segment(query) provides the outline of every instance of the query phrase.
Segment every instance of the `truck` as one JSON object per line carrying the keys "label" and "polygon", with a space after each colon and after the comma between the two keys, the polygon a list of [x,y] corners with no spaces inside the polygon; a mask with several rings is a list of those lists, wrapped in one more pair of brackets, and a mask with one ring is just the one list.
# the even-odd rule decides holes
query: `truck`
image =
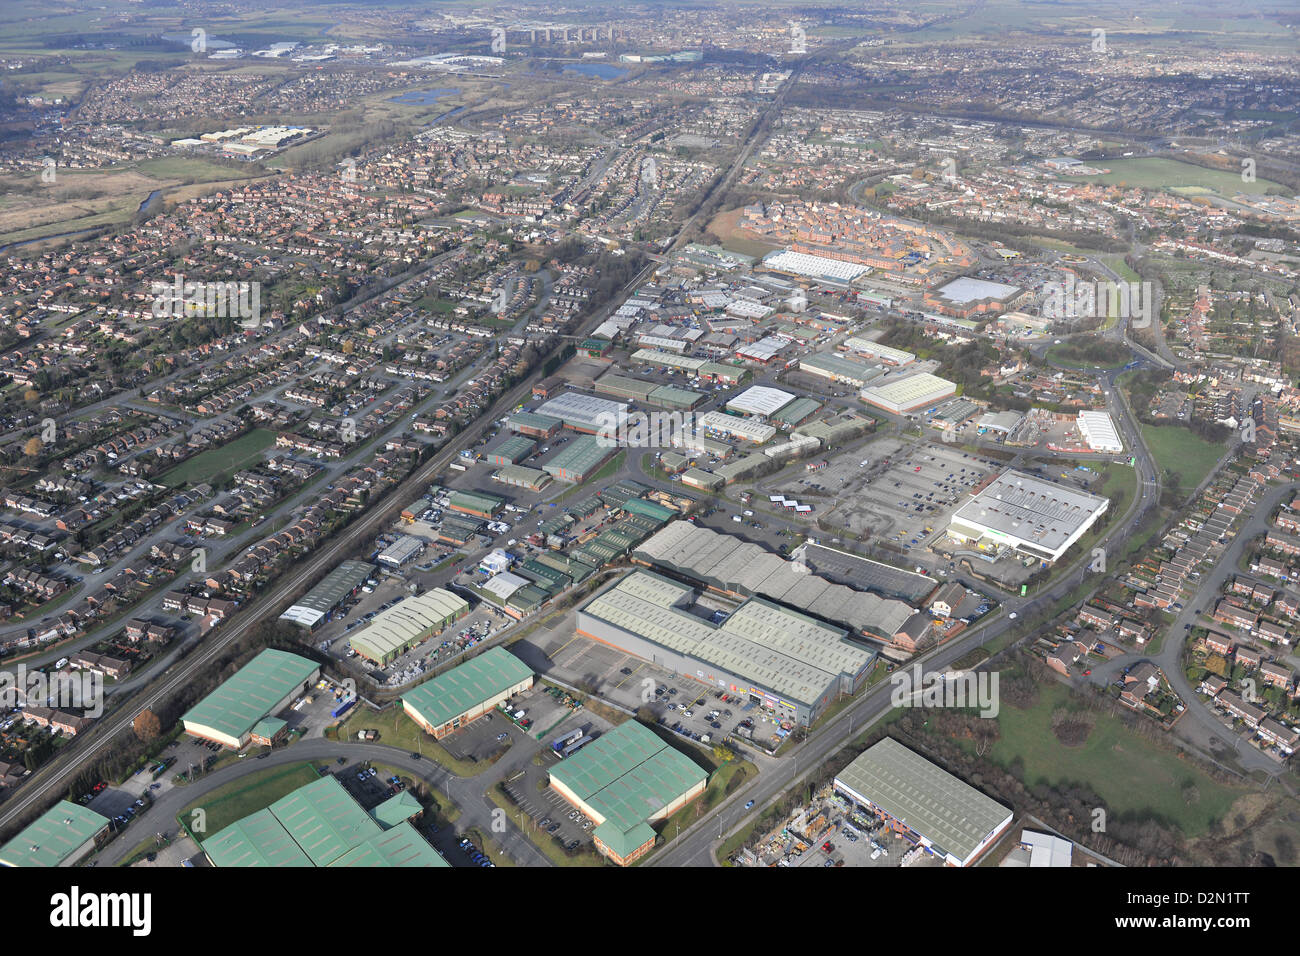
{"label": "truck", "polygon": [[583,729],[578,729],[553,741],[551,745],[553,750],[557,753],[562,753],[567,746],[582,738],[584,735]]}

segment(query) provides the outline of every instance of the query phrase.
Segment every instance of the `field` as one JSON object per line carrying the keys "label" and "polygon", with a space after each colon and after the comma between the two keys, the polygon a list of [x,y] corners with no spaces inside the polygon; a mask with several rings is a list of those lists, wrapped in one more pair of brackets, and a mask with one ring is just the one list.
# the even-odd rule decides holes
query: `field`
{"label": "field", "polygon": [[[1004,705],[998,717],[1000,736],[989,755],[1004,767],[1018,760],[1023,764],[1022,780],[1026,785],[1084,783],[1102,798],[1108,815],[1153,816],[1176,827],[1190,839],[1205,834],[1213,821],[1223,819],[1242,792],[1210,778],[1194,766],[1134,735],[1117,718],[1100,713],[1086,741],[1079,747],[1064,747],[1050,729],[1053,710],[1069,704],[1068,690],[1055,683],[1041,686],[1037,703],[1026,711]],[[1190,800],[1184,792],[1194,785],[1197,797]]]}
{"label": "field", "polygon": [[161,476],[159,482],[170,487],[179,487],[184,484],[208,480],[215,475],[227,471],[234,471],[245,467],[259,458],[264,450],[274,444],[276,433],[269,429],[256,429],[224,446],[203,452]]}
{"label": "field", "polygon": [[252,165],[245,176],[239,168],[183,157],[170,157],[101,170],[55,168],[55,182],[42,182],[37,168],[27,172],[6,172],[0,176],[0,245],[66,232],[127,223],[154,190],[163,190],[163,199],[185,198],[175,193],[183,188],[185,196],[198,194],[220,182],[238,182],[263,174]]}
{"label": "field", "polygon": [[1224,454],[1224,448],[1203,439],[1181,426],[1155,426],[1143,424],[1141,428],[1143,438],[1161,470],[1176,473],[1180,478],[1177,490],[1183,493],[1190,493],[1204,478]]}
{"label": "field", "polygon": [[1189,195],[1209,195],[1230,196],[1240,193],[1262,196],[1271,186],[1280,188],[1280,184],[1261,178],[1249,183],[1242,181],[1240,171],[1210,169],[1172,159],[1149,157],[1145,158],[1099,161],[1097,165],[1110,171],[1106,174],[1095,176],[1069,177],[1083,181],[1162,189],[1177,193],[1191,188]]}
{"label": "field", "polygon": [[[266,807],[293,791],[318,779],[319,775],[311,763],[301,763],[264,771],[254,772],[213,791],[183,809],[177,819],[200,840],[213,836],[234,822]],[[200,810],[205,814],[202,833],[196,829],[194,813]]]}

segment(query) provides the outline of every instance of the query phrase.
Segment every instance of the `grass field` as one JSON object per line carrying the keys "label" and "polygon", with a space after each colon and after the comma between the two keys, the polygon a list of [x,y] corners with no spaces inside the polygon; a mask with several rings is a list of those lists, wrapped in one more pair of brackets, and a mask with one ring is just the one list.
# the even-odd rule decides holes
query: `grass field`
{"label": "grass field", "polygon": [[1096,165],[1110,171],[1104,175],[1076,177],[1083,181],[1161,189],[1189,194],[1229,196],[1240,193],[1259,195],[1281,184],[1258,177],[1254,182],[1243,182],[1240,170],[1214,170],[1172,159],[1148,157],[1133,159],[1107,160]]}
{"label": "grass field", "polygon": [[[213,791],[185,807],[177,817],[178,821],[200,840],[207,839],[238,820],[270,805],[289,793],[320,778],[312,763],[301,763],[252,773]],[[201,810],[204,816],[202,833],[196,829],[195,811]]]}
{"label": "grass field", "polygon": [[178,487],[184,484],[204,481],[221,472],[239,470],[259,458],[264,450],[274,444],[276,433],[269,429],[256,429],[226,445],[200,453],[160,477],[158,481],[169,487]]}
{"label": "grass field", "polygon": [[1180,426],[1156,426],[1141,424],[1141,429],[1144,440],[1162,471],[1170,471],[1181,476],[1176,489],[1187,494],[1200,483],[1224,454],[1225,447],[1204,440],[1187,429]]}
{"label": "grass field", "polygon": [[[1017,759],[1023,763],[1023,781],[1026,785],[1084,783],[1101,797],[1109,815],[1153,816],[1176,827],[1190,839],[1204,834],[1215,819],[1223,819],[1243,791],[1214,781],[1195,766],[1132,734],[1116,717],[1096,713],[1096,723],[1086,741],[1079,747],[1064,747],[1051,731],[1051,715],[1056,708],[1070,705],[1067,689],[1055,683],[1041,687],[1037,704],[1026,710],[1004,705],[997,719],[1001,736],[989,752],[992,759],[1006,767]],[[1196,788],[1196,799],[1188,799],[1184,791],[1190,784]]]}

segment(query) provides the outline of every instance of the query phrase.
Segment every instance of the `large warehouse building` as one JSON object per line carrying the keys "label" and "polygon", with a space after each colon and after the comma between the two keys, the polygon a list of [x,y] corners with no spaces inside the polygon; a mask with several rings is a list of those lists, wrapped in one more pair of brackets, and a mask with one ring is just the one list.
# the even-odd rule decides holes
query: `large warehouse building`
{"label": "large warehouse building", "polygon": [[444,588],[435,588],[420,595],[408,598],[376,616],[367,627],[358,631],[350,640],[350,646],[361,656],[381,667],[386,665],[398,656],[467,614],[470,609],[468,602]]}
{"label": "large warehouse building", "polygon": [[889,642],[918,613],[912,605],[900,600],[838,583],[754,544],[684,521],[670,523],[634,550],[633,560],[691,579],[734,598],[760,596],[829,621],[841,624],[863,635]]}
{"label": "large warehouse building", "polygon": [[945,860],[950,866],[969,867],[1013,821],[1013,812],[891,738],[884,738],[861,754],[835,778],[833,788],[878,817],[908,841]]}
{"label": "large warehouse building", "polygon": [[285,723],[274,716],[288,706],[295,697],[306,692],[319,677],[320,665],[294,654],[274,649],[265,649],[182,717],[185,731],[191,735],[216,742],[233,749],[241,749],[256,735],[259,739],[273,739]]}
{"label": "large warehouse building", "polygon": [[313,630],[327,619],[329,614],[349,597],[353,596],[369,577],[373,569],[367,562],[348,560],[339,565],[301,599],[282,614],[280,620],[299,625]]}
{"label": "large warehouse building", "polygon": [[566,427],[576,431],[592,434],[607,434],[612,430],[621,431],[628,412],[628,404],[596,397],[579,392],[570,391],[563,393],[541,405],[535,410],[535,414],[560,419]]}
{"label": "large warehouse building", "polygon": [[1106,498],[1069,488],[1020,472],[1009,470],[995,479],[954,512],[947,530],[951,537],[970,542],[985,550],[1007,547],[1049,563],[1056,562],[1106,511],[1110,503]]}
{"label": "large warehouse building", "polygon": [[932,407],[956,394],[956,384],[929,373],[922,372],[904,377],[891,379],[887,382],[869,385],[860,391],[860,397],[865,403],[894,414],[901,415]]}
{"label": "large warehouse building", "polygon": [[596,739],[551,769],[550,785],[572,805],[597,824],[592,833],[596,849],[620,865],[630,865],[653,848],[656,833],[651,824],[667,818],[704,792],[707,782],[706,772],[636,721],[627,721]]}
{"label": "large warehouse building", "polygon": [[809,726],[841,693],[850,694],[860,688],[877,656],[875,651],[850,643],[845,631],[759,597],[746,600],[722,624],[714,624],[688,610],[694,602],[694,589],[647,571],[631,573],[584,605],[578,612],[577,633],[722,690],[744,695],[773,712],[778,718]]}
{"label": "large warehouse building", "polygon": [[448,867],[447,862],[417,831],[409,821],[421,808],[404,800],[402,812],[389,812],[388,807],[407,795],[403,792],[367,812],[354,800],[332,774],[290,792],[274,803],[229,825],[200,844],[209,861],[216,867],[321,867],[325,866],[400,867]]}
{"label": "large warehouse building", "polygon": [[109,825],[107,818],[79,804],[64,800],[57,803],[24,829],[0,849],[0,866],[50,868],[74,865],[95,849],[98,838],[107,832]]}
{"label": "large warehouse building", "polygon": [[480,655],[418,686],[402,696],[403,707],[408,716],[436,738],[441,738],[467,725],[514,695],[531,687],[533,683],[533,673],[524,663],[501,647],[494,647]]}
{"label": "large warehouse building", "polygon": [[575,439],[568,447],[562,450],[543,466],[542,471],[558,480],[573,483],[580,483],[593,474],[610,458],[618,452],[618,446],[612,433],[609,437],[590,435],[584,435]]}

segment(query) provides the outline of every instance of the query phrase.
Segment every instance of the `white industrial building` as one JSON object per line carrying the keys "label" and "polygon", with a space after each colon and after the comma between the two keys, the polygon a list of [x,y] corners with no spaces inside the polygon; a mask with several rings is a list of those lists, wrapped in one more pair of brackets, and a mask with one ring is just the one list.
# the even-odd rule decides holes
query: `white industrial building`
{"label": "white industrial building", "polygon": [[1007,470],[953,513],[947,532],[951,536],[986,549],[1007,547],[1050,563],[1059,559],[1108,509],[1109,499],[1066,487],[1020,472]]}
{"label": "white industrial building", "polygon": [[956,394],[956,384],[929,373],[918,373],[884,383],[869,385],[861,390],[860,397],[866,403],[891,413],[901,415],[932,407]]}
{"label": "white industrial building", "polygon": [[763,259],[763,266],[772,270],[816,279],[836,281],[845,283],[850,282],[869,271],[866,266],[825,257],[789,251],[783,251],[770,254]]}
{"label": "white industrial building", "polygon": [[797,396],[783,390],[766,386],[756,385],[747,389],[727,402],[726,409],[744,414],[765,417],[769,417],[788,405]]}
{"label": "white industrial building", "polygon": [[1082,437],[1094,452],[1119,453],[1123,451],[1123,445],[1111,416],[1104,411],[1080,411],[1077,416],[1077,424]]}
{"label": "white industrial building", "polygon": [[1011,824],[1015,813],[893,739],[886,737],[862,753],[834,778],[834,789],[877,817],[901,838],[956,867],[970,866]]}

